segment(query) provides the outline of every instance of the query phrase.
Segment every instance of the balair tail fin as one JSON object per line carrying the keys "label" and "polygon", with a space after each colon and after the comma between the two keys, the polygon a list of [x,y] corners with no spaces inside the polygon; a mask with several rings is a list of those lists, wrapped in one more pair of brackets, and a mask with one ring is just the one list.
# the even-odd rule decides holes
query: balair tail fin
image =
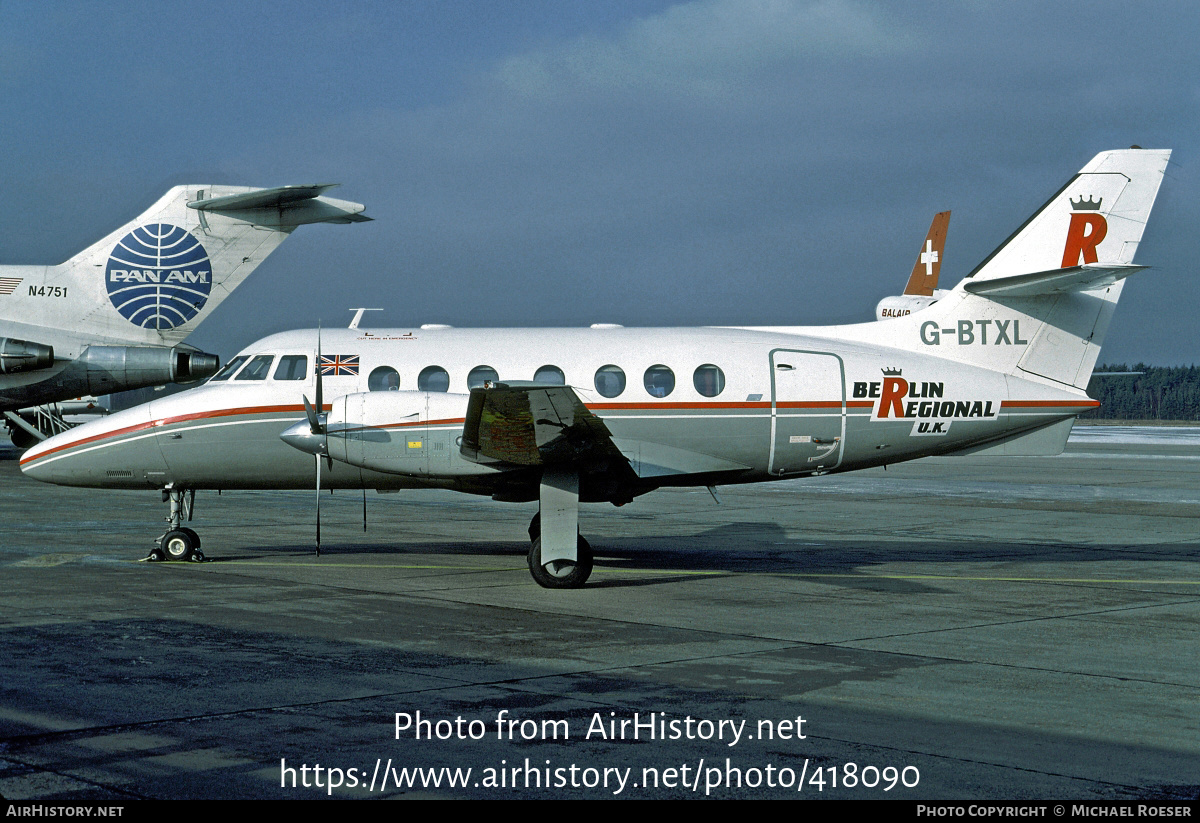
{"label": "balair tail fin", "polygon": [[15,283],[0,307],[7,325],[31,324],[33,338],[48,325],[78,339],[78,345],[55,344],[55,357],[75,357],[87,344],[110,343],[172,345],[181,341],[237,287],[298,225],[319,222],[365,222],[362,205],[322,196],[333,184],[262,189],[191,184],[172,188],[143,214],[59,266],[0,266],[0,285]]}
{"label": "balair tail fin", "polygon": [[951,211],[936,213],[924,241],[909,279],[902,294],[883,298],[876,306],[876,319],[881,320],[905,316],[934,304],[946,292],[937,289]]}
{"label": "balair tail fin", "polygon": [[928,233],[903,293],[909,295],[932,297],[938,285],[945,243],[951,211],[945,211],[936,214],[932,222]]}

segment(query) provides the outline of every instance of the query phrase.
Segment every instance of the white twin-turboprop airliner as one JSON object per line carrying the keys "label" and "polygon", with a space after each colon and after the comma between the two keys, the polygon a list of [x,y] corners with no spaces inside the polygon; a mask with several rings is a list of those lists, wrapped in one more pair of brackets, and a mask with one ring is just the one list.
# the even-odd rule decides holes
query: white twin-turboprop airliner
{"label": "white twin-turboprop airliner", "polygon": [[968,276],[930,307],[884,321],[832,327],[513,329],[304,330],[271,335],[246,348],[204,386],[124,411],[53,437],[24,454],[21,469],[35,479],[67,485],[163,490],[171,505],[171,527],[159,542],[158,556],[179,560],[197,555],[200,539],[183,522],[196,489],[285,489],[320,488],[440,488],[541,505],[530,527],[529,570],[540,585],[553,588],[581,587],[593,569],[592,551],[577,529],[580,502],[625,503],[665,486],[709,486],[787,479],[879,466],[931,455],[991,454],[1044,455],[1061,453],[1075,416],[1098,405],[1084,391],[1126,277],[1143,268],[1132,262],[1168,162],[1169,151],[1133,149],[1100,153]]}

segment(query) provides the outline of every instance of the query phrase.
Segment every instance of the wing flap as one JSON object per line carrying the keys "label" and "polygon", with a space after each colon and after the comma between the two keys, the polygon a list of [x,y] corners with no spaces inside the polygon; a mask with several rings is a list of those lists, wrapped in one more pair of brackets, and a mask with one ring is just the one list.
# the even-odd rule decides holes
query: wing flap
{"label": "wing flap", "polygon": [[465,421],[461,452],[468,460],[494,460],[524,466],[576,465],[589,466],[616,460],[628,469],[628,461],[613,442],[611,434],[602,420],[590,412],[571,387],[511,382],[472,390]]}

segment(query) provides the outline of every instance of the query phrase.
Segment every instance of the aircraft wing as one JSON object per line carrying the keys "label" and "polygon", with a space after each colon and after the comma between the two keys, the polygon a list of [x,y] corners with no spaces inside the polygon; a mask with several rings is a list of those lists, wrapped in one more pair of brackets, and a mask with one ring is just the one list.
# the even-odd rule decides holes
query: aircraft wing
{"label": "aircraft wing", "polygon": [[571,387],[512,381],[472,390],[467,409],[461,451],[469,460],[490,459],[518,465],[549,466],[577,465],[594,469],[612,468],[634,479],[629,462],[613,442],[612,435],[603,421],[589,411]]}

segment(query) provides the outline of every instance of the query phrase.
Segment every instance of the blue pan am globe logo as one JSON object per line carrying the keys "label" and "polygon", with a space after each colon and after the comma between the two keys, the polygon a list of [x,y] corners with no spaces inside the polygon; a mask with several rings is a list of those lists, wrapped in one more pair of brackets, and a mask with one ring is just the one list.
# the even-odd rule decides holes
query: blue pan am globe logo
{"label": "blue pan am globe logo", "polygon": [[212,285],[212,266],[207,252],[198,240],[182,228],[170,224],[161,223],[142,226],[127,234],[115,247],[108,260],[106,271],[106,285],[110,301],[121,315],[139,327],[159,330],[168,330],[187,322],[198,314],[208,299]]}

